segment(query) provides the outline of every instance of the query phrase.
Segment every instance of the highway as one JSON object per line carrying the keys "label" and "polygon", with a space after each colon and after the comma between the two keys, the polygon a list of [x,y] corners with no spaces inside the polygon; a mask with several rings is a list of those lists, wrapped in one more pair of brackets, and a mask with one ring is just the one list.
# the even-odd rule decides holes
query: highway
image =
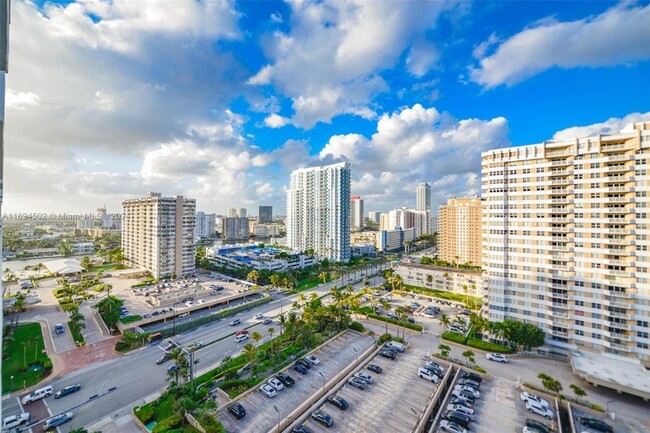
{"label": "highway", "polygon": [[[159,346],[150,346],[135,351],[118,358],[97,364],[57,379],[50,383],[55,391],[72,384],[78,384],[82,387],[80,391],[57,400],[50,396],[45,401],[51,413],[56,414],[72,409],[75,418],[65,426],[66,430],[88,425],[117,411],[125,413],[131,410],[134,406],[143,404],[146,397],[157,392],[161,392],[166,385],[166,369],[172,362],[156,365],[156,360],[164,353]],[[174,337],[172,340],[186,346],[194,342],[202,341],[207,345],[195,351],[195,359],[199,360],[197,367],[197,376],[217,366],[225,356],[236,356],[249,341],[237,344],[232,336],[237,330],[248,328],[249,332],[259,331],[267,342],[269,338],[268,327],[275,327],[274,337],[280,334],[280,325],[276,318],[272,324],[263,325],[260,320],[252,319],[255,314],[261,313],[266,317],[277,317],[281,311],[286,313],[298,298],[297,294],[282,298]],[[3,402],[3,417],[21,412],[18,398],[11,398]],[[333,285],[341,286],[340,279],[303,292],[307,297],[312,292],[322,295],[327,294]],[[234,318],[239,318],[242,322],[235,327],[229,326],[229,322]],[[375,276],[370,285],[383,283],[383,278]],[[357,290],[363,286],[361,281],[354,286]],[[110,389],[116,387],[114,391],[106,393]],[[88,400],[95,395],[102,396]]]}

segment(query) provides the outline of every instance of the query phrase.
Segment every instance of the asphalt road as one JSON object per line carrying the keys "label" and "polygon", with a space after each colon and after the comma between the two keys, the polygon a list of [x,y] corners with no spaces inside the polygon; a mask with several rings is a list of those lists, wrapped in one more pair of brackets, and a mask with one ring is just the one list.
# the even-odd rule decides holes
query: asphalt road
{"label": "asphalt road", "polygon": [[[88,425],[118,411],[128,412],[133,407],[144,403],[144,398],[150,395],[163,390],[166,385],[166,369],[170,364],[156,365],[156,361],[163,353],[159,346],[151,346],[136,351],[118,358],[91,366],[83,370],[66,375],[51,382],[55,391],[72,384],[80,384],[82,389],[78,392],[56,400],[52,396],[44,400],[53,415],[72,410],[75,416],[73,420],[65,425],[66,430]],[[268,328],[273,326],[276,331],[274,335],[279,335],[280,325],[276,320],[271,325],[262,325],[260,321],[253,319],[254,314],[262,313],[266,317],[273,317],[289,310],[294,302],[298,300],[298,295],[292,295],[235,315],[242,323],[234,327],[228,326],[232,317],[224,319],[172,338],[175,341],[185,346],[198,341],[208,344],[195,352],[195,359],[200,360],[196,370],[198,374],[216,367],[223,357],[237,355],[247,342],[236,344],[232,336],[238,329],[248,328],[250,332],[257,331],[264,335],[264,341],[269,339]],[[17,398],[12,398],[3,402],[3,417],[22,412]],[[308,296],[311,291],[320,295],[328,293],[332,285],[341,286],[341,281],[337,280],[302,293]],[[354,287],[358,289],[363,286],[360,281]],[[378,284],[383,280],[378,276],[375,280]],[[100,397],[89,400],[91,396],[100,395]],[[115,387],[111,393],[106,392]]]}

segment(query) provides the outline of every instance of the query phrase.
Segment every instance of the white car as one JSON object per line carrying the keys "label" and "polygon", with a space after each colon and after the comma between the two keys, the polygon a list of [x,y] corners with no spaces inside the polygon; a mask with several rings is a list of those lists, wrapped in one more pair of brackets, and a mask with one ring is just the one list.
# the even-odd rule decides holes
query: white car
{"label": "white car", "polygon": [[542,399],[536,395],[526,392],[522,392],[520,395],[521,400],[525,402],[528,401],[535,402],[541,406],[550,407],[550,406],[549,402],[543,399]]}
{"label": "white car", "polygon": [[194,306],[194,303],[192,301],[188,301],[184,304],[188,307],[190,307]]}
{"label": "white car", "polygon": [[277,391],[284,389],[284,386],[281,381],[276,378],[272,378],[267,381],[267,384],[274,388]]}
{"label": "white car", "polygon": [[474,421],[475,417],[474,416],[474,410],[466,407],[466,406],[459,404],[448,404],[447,406],[447,410],[449,411],[453,411],[461,413],[465,415],[472,421]]}
{"label": "white car", "polygon": [[267,397],[272,398],[276,396],[276,390],[271,386],[267,384],[265,384],[260,387],[260,391],[262,391]]}
{"label": "white car", "polygon": [[529,401],[526,401],[526,409],[533,413],[540,415],[550,420],[555,417],[553,411],[549,409],[549,408],[537,403]]}
{"label": "white car", "polygon": [[467,433],[467,430],[458,424],[451,421],[446,420],[442,420],[439,425],[440,427],[440,431],[448,432],[453,433]]}
{"label": "white car", "polygon": [[320,362],[318,358],[313,355],[309,355],[305,357],[305,358],[313,364],[316,365],[320,364]]}
{"label": "white car", "polygon": [[470,395],[474,396],[475,400],[480,398],[480,392],[469,386],[457,385],[456,385],[454,389],[456,391],[461,392],[461,391]]}
{"label": "white car", "polygon": [[354,374],[354,377],[361,379],[370,384],[373,383],[373,380],[371,375],[366,373],[360,372],[358,372]]}
{"label": "white car", "polygon": [[490,353],[486,354],[487,359],[492,361],[504,363],[508,363],[508,360],[506,356],[501,354],[493,353]]}
{"label": "white car", "polygon": [[249,339],[249,335],[247,334],[241,334],[235,336],[235,342],[239,343],[245,341]]}
{"label": "white car", "polygon": [[256,314],[254,317],[254,319],[258,320],[263,318],[263,314],[259,313],[260,314]]}
{"label": "white car", "polygon": [[440,380],[440,379],[436,374],[429,370],[425,368],[419,368],[417,373],[418,377],[425,379],[437,384]]}
{"label": "white car", "polygon": [[8,430],[15,427],[25,424],[30,420],[32,414],[25,412],[18,415],[14,415],[4,418],[2,422],[2,431]]}

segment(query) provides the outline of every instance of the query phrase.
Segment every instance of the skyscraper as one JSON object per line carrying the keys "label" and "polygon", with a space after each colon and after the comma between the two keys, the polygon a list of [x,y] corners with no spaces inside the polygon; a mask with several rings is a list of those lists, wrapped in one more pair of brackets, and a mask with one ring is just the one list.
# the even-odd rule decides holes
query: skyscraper
{"label": "skyscraper", "polygon": [[483,224],[483,266],[487,273],[488,295],[486,306],[490,319],[500,321],[511,318],[534,323],[547,331],[547,341],[557,351],[581,350],[639,359],[647,365],[650,360],[648,316],[650,301],[650,175],[650,123],[638,123],[617,134],[491,150],[482,154]]}
{"label": "skyscraper", "polygon": [[260,224],[272,223],[273,219],[273,207],[271,206],[259,206],[258,221]]}
{"label": "skyscraper", "polygon": [[421,183],[417,186],[416,193],[416,210],[421,211],[431,211],[431,186],[427,183]]}
{"label": "skyscraper", "polygon": [[351,230],[359,230],[363,229],[364,225],[364,200],[361,199],[360,196],[351,196]]}
{"label": "skyscraper", "polygon": [[305,251],[312,248],[320,258],[327,258],[334,261],[347,261],[350,257],[350,193],[351,173],[350,166],[347,162],[327,166],[299,169],[292,172],[290,188],[287,192],[287,217],[286,221],[287,245],[297,251]]}
{"label": "skyscraper", "polygon": [[133,199],[123,201],[122,247],[127,264],[133,267],[148,270],[156,278],[175,274],[180,277],[195,271],[195,256],[194,233],[196,204],[195,200],[182,197],[162,197],[160,193],[149,193],[145,198]]}
{"label": "skyscraper", "polygon": [[249,229],[248,218],[244,217],[227,217],[221,219],[223,239],[228,240],[244,240],[249,238]]}
{"label": "skyscraper", "polygon": [[440,222],[439,223],[438,244],[440,258],[451,263],[468,264],[480,267],[482,260],[482,229],[481,225],[482,209],[482,203],[480,198],[455,198],[449,199],[446,205],[440,206],[439,211]]}
{"label": "skyscraper", "polygon": [[197,212],[196,215],[195,232],[195,236],[201,238],[207,238],[215,236],[216,226],[216,215],[203,212]]}

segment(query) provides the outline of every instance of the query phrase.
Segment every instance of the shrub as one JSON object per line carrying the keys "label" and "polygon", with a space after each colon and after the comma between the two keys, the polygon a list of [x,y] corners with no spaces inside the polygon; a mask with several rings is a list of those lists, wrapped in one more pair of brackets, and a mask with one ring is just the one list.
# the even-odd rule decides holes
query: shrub
{"label": "shrub", "polygon": [[488,372],[483,368],[477,365],[475,365],[471,368],[478,372],[486,374]]}
{"label": "shrub", "polygon": [[179,413],[174,413],[173,415],[161,421],[158,421],[156,425],[153,428],[152,433],[165,433],[182,425],[183,419],[182,415]]}
{"label": "shrub", "polygon": [[377,343],[379,345],[380,345],[387,341],[391,340],[391,334],[387,333],[381,335]]}
{"label": "shrub", "polygon": [[358,322],[354,321],[349,325],[350,329],[360,332],[363,332],[364,328],[362,324]]}
{"label": "shrub", "polygon": [[155,414],[153,408],[151,404],[148,404],[141,407],[134,408],[134,412],[136,416],[143,424],[147,424],[153,420]]}
{"label": "shrub", "polygon": [[226,431],[222,424],[214,418],[206,414],[201,414],[198,420],[203,428],[205,429],[206,433],[226,433]]}
{"label": "shrub", "polygon": [[47,370],[51,370],[53,368],[53,364],[51,359],[49,358],[45,358],[45,359],[42,363],[43,369]]}
{"label": "shrub", "polygon": [[126,350],[130,348],[130,346],[129,344],[122,341],[118,341],[115,345],[114,349],[119,352],[125,351]]}
{"label": "shrub", "polygon": [[442,334],[442,339],[455,342],[460,344],[464,344],[465,340],[465,337],[461,334],[449,331]]}

